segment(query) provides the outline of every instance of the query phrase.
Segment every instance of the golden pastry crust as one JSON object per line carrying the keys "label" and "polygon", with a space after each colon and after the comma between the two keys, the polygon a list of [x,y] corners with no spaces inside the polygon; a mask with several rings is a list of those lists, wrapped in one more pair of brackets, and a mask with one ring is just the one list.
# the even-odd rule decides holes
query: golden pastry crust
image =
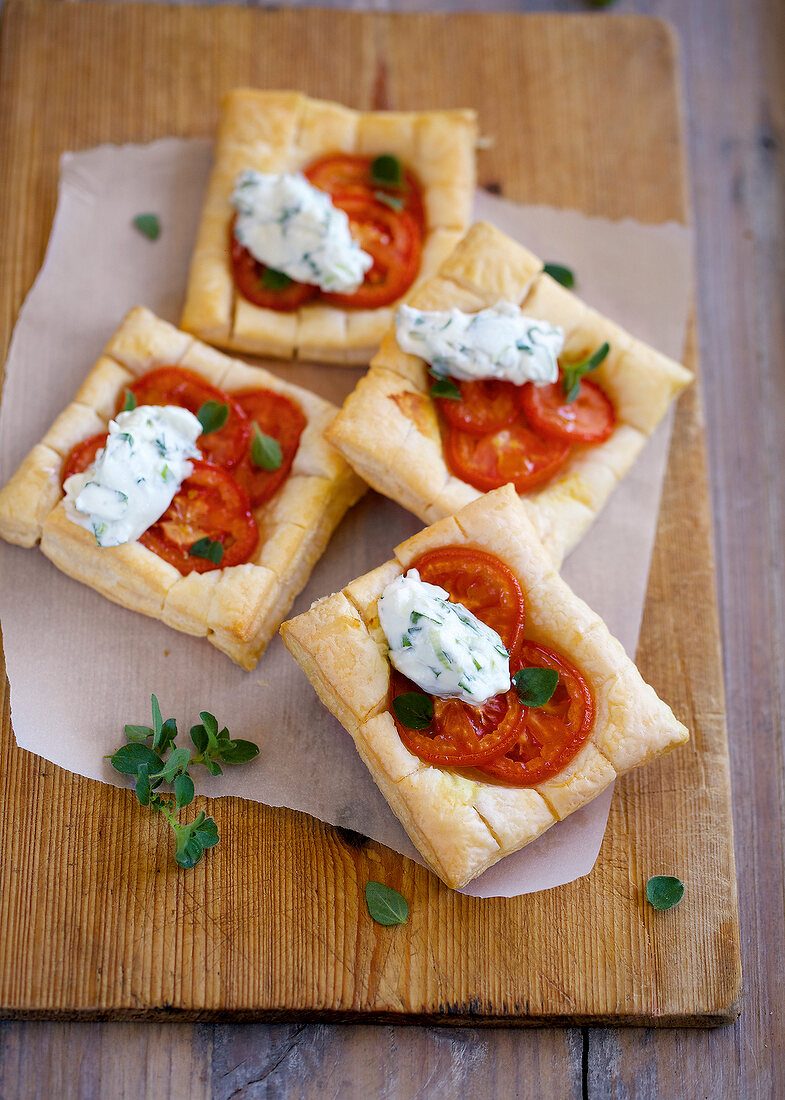
{"label": "golden pastry crust", "polygon": [[386,152],[397,156],[417,174],[423,189],[426,223],[422,262],[417,280],[407,296],[436,270],[457,243],[470,220],[475,183],[476,118],[473,111],[460,109],[422,112],[365,112],[310,98],[299,92],[236,89],[224,97],[214,160],[190,271],[181,328],[219,346],[260,355],[353,365],[367,364],[392,320],[392,309],[344,310],[318,302],[305,305],[295,312],[285,313],[257,307],[235,293],[227,246],[232,210],[230,199],[236,177],[246,168],[266,172],[296,172],[320,157],[335,152],[376,156]]}
{"label": "golden pastry crust", "polygon": [[[435,275],[412,295],[410,304],[427,311],[456,307],[471,313],[504,299],[514,302],[528,315],[565,328],[565,359],[576,361],[608,341],[611,351],[593,376],[615,404],[617,423],[611,438],[598,446],[573,448],[566,463],[548,484],[522,495],[540,535],[556,562],[560,562],[582,537],[681,390],[693,379],[688,369],[656,352],[596,312],[542,271],[543,262],[489,224],[476,223]],[[366,376],[347,400],[327,438],[374,488],[404,505],[426,522],[434,521],[481,495],[479,490],[449,473],[435,417],[428,418],[430,380],[424,360],[401,351],[392,330],[387,332]]]}
{"label": "golden pastry crust", "polygon": [[[650,761],[689,739],[687,730],[647,684],[603,622],[562,580],[511,485],[488,493],[412,537],[395,549],[395,558],[280,627],[284,643],[304,670],[324,703],[348,730],[371,774],[428,864],[450,887],[459,888],[503,857],[531,842],[543,831],[593,799],[620,774]],[[477,770],[437,767],[418,759],[403,745],[387,706],[390,667],[386,657],[387,646],[376,616],[376,603],[383,589],[425,551],[445,544],[477,548],[490,552],[511,568],[521,584],[526,602],[526,637],[558,650],[583,673],[594,698],[595,718],[591,735],[571,763],[558,775],[531,788],[516,788],[492,781]]]}
{"label": "golden pastry crust", "polygon": [[[125,607],[159,619],[178,630],[206,638],[245,669],[252,669],[324,550],[339,520],[367,489],[339,454],[325,442],[323,433],[338,410],[311,392],[282,381],[261,368],[248,366],[196,341],[139,306],[128,314],[69,406],[59,415],[40,443],[34,446],[0,494],[0,536],[25,547],[40,545],[42,551],[59,569]],[[228,392],[262,387],[288,396],[300,407],[307,420],[289,477],[272,499],[253,511],[260,533],[259,545],[249,563],[186,576],[138,542],[100,549],[93,535],[67,518],[60,484],[63,461],[75,443],[105,430],[125,387],[144,372],[165,364],[186,367]]]}

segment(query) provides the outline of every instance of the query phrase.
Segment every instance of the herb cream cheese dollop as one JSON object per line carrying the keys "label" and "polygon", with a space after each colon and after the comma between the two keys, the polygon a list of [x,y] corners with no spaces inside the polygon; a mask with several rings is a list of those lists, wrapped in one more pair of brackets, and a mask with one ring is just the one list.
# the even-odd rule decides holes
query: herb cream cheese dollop
{"label": "herb cream cheese dollop", "polygon": [[176,406],[140,406],[133,410],[121,413],[109,425],[109,434],[104,449],[98,452],[94,465],[84,472],[72,476],[65,482],[67,516],[74,522],[92,532],[100,547],[111,547],[135,540],[165,512],[184,480],[193,470],[190,460],[201,456],[194,442],[202,431],[200,420],[186,409]]}
{"label": "herb cream cheese dollop", "polygon": [[564,331],[560,327],[525,316],[514,303],[500,301],[494,306],[469,315],[456,308],[443,311],[422,311],[406,305],[399,307],[396,314],[396,337],[401,350],[425,359],[437,375],[463,381],[498,379],[521,385],[529,381],[541,384],[556,382],[558,378],[558,357],[564,346]]}
{"label": "herb cream cheese dollop", "polygon": [[350,233],[348,215],[333,204],[328,194],[316,188],[301,174],[266,174],[248,169],[237,177],[231,200],[237,214],[234,226],[235,237],[258,261],[296,281],[316,285],[328,292],[352,293],[359,288],[374,259],[361,249]]}
{"label": "herb cream cheese dollop", "polygon": [[417,569],[412,569],[385,588],[378,602],[378,612],[381,625],[389,645],[389,658],[394,667],[428,693],[444,698],[457,698],[476,706],[510,687],[509,656],[498,634],[459,603],[450,602],[447,591],[438,586],[421,581]]}

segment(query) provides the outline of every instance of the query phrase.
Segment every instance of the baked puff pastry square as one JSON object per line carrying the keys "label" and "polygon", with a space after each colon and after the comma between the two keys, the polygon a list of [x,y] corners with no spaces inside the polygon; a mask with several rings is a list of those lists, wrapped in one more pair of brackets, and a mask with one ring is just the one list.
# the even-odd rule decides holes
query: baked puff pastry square
{"label": "baked puff pastry square", "polygon": [[[321,700],[347,729],[372,776],[426,862],[449,887],[460,888],[502,858],[530,843],[546,830],[597,796],[620,774],[651,761],[688,740],[688,732],[640,674],[602,620],[563,582],[514,489],[509,485],[481,497],[397,546],[393,559],[280,626],[283,640],[310,680]],[[588,737],[562,771],[531,787],[518,787],[497,781],[477,770],[436,766],[411,753],[399,736],[388,703],[390,672],[387,643],[379,621],[377,602],[383,590],[424,552],[446,546],[490,552],[512,571],[521,586],[525,602],[525,639],[556,650],[582,673],[594,701],[594,717]]]}
{"label": "baked puff pastry square", "polygon": [[[609,439],[596,445],[572,445],[568,458],[548,482],[522,494],[538,532],[556,562],[560,563],[585,533],[674,400],[692,379],[691,371],[649,347],[588,306],[544,272],[542,260],[489,224],[476,222],[433,277],[417,288],[408,304],[423,310],[459,309],[471,314],[504,300],[518,305],[526,316],[562,327],[565,337],[562,362],[579,362],[607,342],[611,351],[591,376],[615,406],[615,425]],[[433,383],[424,360],[400,350],[393,327],[385,335],[369,371],[350,395],[327,437],[369,483],[428,523],[450,514],[480,495],[481,491],[449,470],[445,456],[444,428],[429,392]]]}
{"label": "baked puff pastry square", "polygon": [[[364,493],[366,486],[324,439],[324,431],[338,411],[333,405],[305,389],[286,383],[262,368],[248,366],[203,344],[139,306],[127,315],[71,402],[32,449],[0,493],[0,537],[24,547],[38,546],[59,569],[127,608],[158,619],[185,633],[204,637],[243,668],[252,669],[308,577],[344,513]],[[257,547],[248,562],[184,575],[173,565],[137,541],[101,548],[92,534],[67,518],[61,484],[64,463],[74,445],[108,429],[125,389],[146,372],[165,365],[186,368],[226,393],[262,388],[285,396],[298,406],[306,421],[288,476],[272,497],[252,512],[260,535]]]}
{"label": "baked puff pastry square", "polygon": [[375,157],[390,153],[415,174],[422,188],[425,228],[420,272],[410,291],[434,272],[456,244],[469,222],[475,185],[476,117],[471,109],[412,112],[355,111],[335,103],[310,98],[300,92],[236,89],[224,97],[214,159],[192,260],[181,327],[214,345],[249,353],[286,359],[296,358],[350,365],[367,364],[392,320],[393,306],[372,309],[342,309],[317,300],[289,313],[258,307],[236,291],[227,244],[234,211],[230,199],[238,174],[248,169],[275,174],[300,172],[325,155],[340,153]]}

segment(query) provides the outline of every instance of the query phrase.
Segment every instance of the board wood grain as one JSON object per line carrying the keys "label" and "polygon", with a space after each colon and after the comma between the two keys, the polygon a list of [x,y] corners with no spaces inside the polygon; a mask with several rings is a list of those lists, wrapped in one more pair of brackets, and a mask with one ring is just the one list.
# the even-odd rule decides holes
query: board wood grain
{"label": "board wood grain", "polygon": [[[726,734],[699,389],[695,387],[680,401],[638,656],[642,672],[694,732],[690,748],[617,783],[606,840],[592,875],[567,887],[518,899],[475,900],[449,892],[432,875],[380,846],[297,814],[232,799],[207,804],[225,839],[187,876],[171,865],[168,839],[130,794],[76,777],[15,748],[6,690],[2,711],[0,824],[0,1009],[5,1015],[98,1018],[386,1018],[461,1023],[609,1022],[706,1024],[728,1022],[738,1011],[740,967]],[[119,7],[12,0],[4,12],[0,137],[8,153],[0,177],[0,210],[8,227],[6,274],[0,298],[0,346],[7,347],[15,314],[41,262],[55,204],[58,156],[66,148],[213,132],[220,93],[237,84],[297,88],[359,107],[475,106],[493,144],[480,156],[480,180],[512,198],[651,222],[686,218],[681,126],[673,41],[663,24],[650,20],[497,16],[375,15],[327,11]],[[380,878],[404,892],[412,904],[409,924],[391,930],[372,924],[364,908],[363,888],[368,878]],[[657,914],[644,901],[645,879],[667,868],[688,884],[684,902],[671,913]]]}

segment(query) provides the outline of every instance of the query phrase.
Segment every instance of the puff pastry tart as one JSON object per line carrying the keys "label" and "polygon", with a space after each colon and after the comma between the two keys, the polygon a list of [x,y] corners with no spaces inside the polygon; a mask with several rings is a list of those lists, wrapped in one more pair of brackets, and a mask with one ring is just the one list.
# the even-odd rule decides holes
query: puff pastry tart
{"label": "puff pastry tart", "polygon": [[[323,702],[347,729],[376,783],[428,864],[449,886],[457,889],[597,796],[616,776],[652,760],[688,740],[688,732],[641,676],[600,618],[573,593],[559,575],[511,485],[490,492],[399,545],[390,561],[281,626],[284,642],[307,675]],[[431,629],[429,616],[413,611],[397,641],[388,643],[387,595],[411,579],[416,568],[423,583],[439,585],[449,595],[450,613],[467,610],[496,632],[509,656],[512,685],[479,705],[433,695],[406,680],[396,654],[411,654],[412,640]],[[440,633],[435,672],[444,674],[455,653]],[[538,677],[550,682],[550,696],[536,699]],[[468,666],[472,672],[484,664],[474,649]]]}
{"label": "puff pastry tart", "polygon": [[[435,379],[424,358],[403,351],[393,328],[386,333],[379,351],[328,433],[329,440],[370,484],[429,523],[451,513],[489,489],[510,481],[517,487],[546,546],[558,563],[578,543],[675,398],[693,377],[687,369],[644,344],[588,306],[544,272],[542,261],[492,226],[476,222],[433,277],[416,290],[408,305],[426,313],[456,310],[474,316],[505,302],[529,323],[563,331],[563,349],[558,353],[559,381],[550,386],[497,381],[452,384],[448,378]],[[592,366],[591,378],[581,378],[579,398],[567,406],[564,389],[569,370],[578,375]]]}
{"label": "puff pastry tart", "polygon": [[[475,182],[476,121],[474,111],[364,112],[308,97],[298,92],[236,89],[224,97],[213,165],[191,266],[181,327],[214,345],[255,354],[352,365],[368,363],[393,317],[393,304],[433,273],[459,240],[469,221]],[[328,195],[372,266],[358,277],[362,284],[346,292],[331,290],[332,282],[296,267],[285,269],[266,248],[280,228],[280,243],[293,248],[312,269],[321,246],[299,219],[314,197],[302,194],[303,174],[321,199]],[[272,176],[300,176],[295,191],[277,192]],[[265,247],[260,247],[259,226],[264,222]]]}
{"label": "puff pastry tart", "polygon": [[[367,488],[323,436],[337,409],[307,390],[285,383],[268,372],[227,357],[138,307],[129,312],[74,398],[0,492],[0,536],[21,546],[39,546],[58,568],[129,609],[154,617],[188,634],[204,637],[245,669],[252,668],[310,574],[340,519]],[[115,545],[70,518],[62,482],[87,470],[106,442],[109,421],[136,406],[140,413],[151,406],[176,406],[195,422],[197,451],[191,469],[164,513],[136,538]],[[166,461],[158,474],[168,477]]]}

